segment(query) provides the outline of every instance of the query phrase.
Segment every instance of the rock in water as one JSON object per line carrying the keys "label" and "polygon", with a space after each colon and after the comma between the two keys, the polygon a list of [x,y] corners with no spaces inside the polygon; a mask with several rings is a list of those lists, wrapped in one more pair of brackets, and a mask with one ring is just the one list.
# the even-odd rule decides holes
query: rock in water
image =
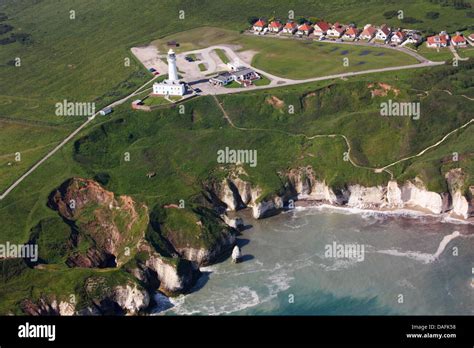
{"label": "rock in water", "polygon": [[241,260],[241,252],[240,248],[236,245],[233,250],[232,253],[232,262],[235,263],[239,263]]}

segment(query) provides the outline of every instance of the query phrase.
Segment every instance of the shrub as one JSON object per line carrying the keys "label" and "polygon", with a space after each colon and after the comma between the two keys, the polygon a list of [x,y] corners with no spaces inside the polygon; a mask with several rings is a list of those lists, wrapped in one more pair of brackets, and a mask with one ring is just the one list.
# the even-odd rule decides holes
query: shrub
{"label": "shrub", "polygon": [[439,12],[435,12],[431,11],[426,13],[425,17],[429,19],[434,19],[432,20],[439,18]]}

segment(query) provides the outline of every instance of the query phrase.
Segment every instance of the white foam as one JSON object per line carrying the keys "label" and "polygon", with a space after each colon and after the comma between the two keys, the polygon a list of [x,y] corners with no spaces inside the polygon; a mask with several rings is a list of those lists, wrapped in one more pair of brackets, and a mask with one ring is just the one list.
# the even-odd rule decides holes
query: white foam
{"label": "white foam", "polygon": [[394,256],[398,256],[407,257],[415,260],[420,261],[426,264],[431,263],[438,259],[443,252],[450,241],[460,236],[461,235],[458,231],[454,231],[453,233],[445,236],[440,243],[437,250],[434,254],[425,253],[414,251],[409,251],[403,252],[398,250],[392,249],[386,250],[382,250],[376,251],[379,253],[386,254]]}
{"label": "white foam", "polygon": [[352,215],[356,214],[364,218],[382,218],[385,216],[391,216],[415,218],[419,219],[426,218],[433,218],[438,220],[443,223],[458,224],[464,224],[468,225],[473,224],[472,222],[455,218],[446,214],[432,214],[414,210],[402,208],[391,210],[381,210],[357,208],[356,207],[338,206],[325,203],[323,204],[311,205],[303,207],[302,206],[296,207],[292,210],[298,212],[322,211],[326,210],[335,211],[342,214]]}

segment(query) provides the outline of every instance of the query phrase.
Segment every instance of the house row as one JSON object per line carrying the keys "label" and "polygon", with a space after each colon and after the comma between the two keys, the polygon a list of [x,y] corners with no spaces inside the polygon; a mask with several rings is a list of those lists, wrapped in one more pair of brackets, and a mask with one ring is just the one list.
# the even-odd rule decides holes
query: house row
{"label": "house row", "polygon": [[422,39],[421,35],[417,32],[413,30],[403,30],[399,29],[393,30],[385,24],[379,27],[372,26],[371,24],[367,24],[362,30],[353,25],[345,25],[338,22],[333,24],[323,21],[319,21],[313,25],[309,23],[304,23],[299,25],[292,21],[288,21],[284,26],[279,20],[275,20],[267,24],[265,20],[261,19],[254,23],[253,30],[256,33],[280,33],[290,35],[307,36],[311,35],[318,39],[322,40],[327,37],[335,39],[354,40],[376,40],[398,45],[406,41],[413,43],[420,43]]}
{"label": "house row", "polygon": [[[468,42],[466,38],[461,34],[459,32],[455,35],[451,37],[447,33],[443,31],[437,35],[431,36],[427,38],[427,47],[434,48],[441,48],[446,47],[450,45],[458,48],[462,48],[467,47]],[[473,39],[471,42],[474,42],[474,34],[469,35],[469,39]]]}

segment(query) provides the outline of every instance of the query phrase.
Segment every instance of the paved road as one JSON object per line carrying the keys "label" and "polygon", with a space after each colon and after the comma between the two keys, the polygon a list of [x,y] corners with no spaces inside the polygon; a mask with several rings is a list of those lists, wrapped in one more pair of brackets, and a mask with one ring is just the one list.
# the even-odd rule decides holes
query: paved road
{"label": "paved road", "polygon": [[[91,116],[83,123],[76,129],[70,134],[59,144],[49,152],[41,159],[37,162],[26,172],[19,178],[0,195],[0,200],[2,200],[16,187],[26,178],[34,172],[37,168],[58,151],[88,125],[92,122],[99,113],[97,112]],[[156,79],[159,76],[156,76],[141,86],[131,94],[106,106],[108,107],[115,107],[123,103],[140,92],[144,87]]]}

